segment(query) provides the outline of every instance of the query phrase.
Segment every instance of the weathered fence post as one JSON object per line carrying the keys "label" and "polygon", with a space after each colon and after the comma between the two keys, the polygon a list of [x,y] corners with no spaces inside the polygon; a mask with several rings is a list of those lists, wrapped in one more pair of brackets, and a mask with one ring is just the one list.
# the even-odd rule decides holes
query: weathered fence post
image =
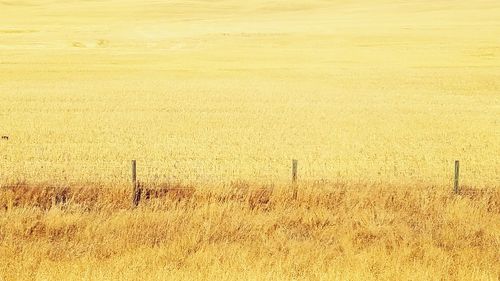
{"label": "weathered fence post", "polygon": [[455,160],[455,166],[454,183],[454,192],[455,194],[459,194],[459,161],[457,160]]}
{"label": "weathered fence post", "polygon": [[133,184],[132,201],[133,207],[134,207],[138,206],[140,198],[138,185],[137,182],[137,181],[136,160],[132,160],[132,186]]}
{"label": "weathered fence post", "polygon": [[293,199],[296,200],[297,198],[298,188],[296,183],[297,181],[297,171],[298,161],[295,159],[293,159],[292,162],[292,176],[293,194]]}

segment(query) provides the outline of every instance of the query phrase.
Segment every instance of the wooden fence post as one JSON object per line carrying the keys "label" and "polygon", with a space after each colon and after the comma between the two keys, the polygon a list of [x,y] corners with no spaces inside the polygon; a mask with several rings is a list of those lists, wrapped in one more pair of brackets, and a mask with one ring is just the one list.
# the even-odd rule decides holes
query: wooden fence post
{"label": "wooden fence post", "polygon": [[133,207],[134,207],[138,206],[140,198],[139,190],[137,182],[137,181],[136,160],[132,160],[132,183],[133,187],[132,194],[132,201]]}
{"label": "wooden fence post", "polygon": [[297,198],[298,188],[296,183],[297,181],[297,171],[298,161],[295,159],[293,159],[292,162],[292,176],[293,194],[293,199],[296,200]]}
{"label": "wooden fence post", "polygon": [[455,160],[455,167],[454,184],[454,192],[455,194],[459,194],[459,161],[457,160]]}

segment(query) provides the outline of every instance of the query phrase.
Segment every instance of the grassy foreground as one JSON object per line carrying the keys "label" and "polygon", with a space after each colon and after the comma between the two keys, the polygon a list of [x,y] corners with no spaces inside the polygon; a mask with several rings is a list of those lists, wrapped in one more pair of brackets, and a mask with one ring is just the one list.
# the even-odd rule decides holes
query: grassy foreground
{"label": "grassy foreground", "polygon": [[2,188],[0,206],[0,280],[250,280],[497,280],[500,276],[500,191],[496,189],[476,192],[466,190],[459,197],[442,188],[410,187],[317,185],[300,186],[299,198],[295,201],[291,199],[290,187],[280,187],[273,190],[257,188],[239,183],[228,188],[198,190],[190,189],[168,191],[166,196],[143,203],[137,209],[131,209],[129,191],[122,189],[94,189],[86,188],[69,190],[67,203],[50,206],[49,195],[60,191],[37,187]]}

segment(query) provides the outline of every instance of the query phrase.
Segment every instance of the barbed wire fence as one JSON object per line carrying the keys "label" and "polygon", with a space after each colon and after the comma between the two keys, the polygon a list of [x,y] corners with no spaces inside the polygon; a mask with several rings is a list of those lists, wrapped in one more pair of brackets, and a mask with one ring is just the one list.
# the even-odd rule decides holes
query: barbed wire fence
{"label": "barbed wire fence", "polygon": [[[260,158],[246,159],[225,157],[209,159],[183,158],[177,158],[170,161],[157,161],[146,159],[136,159],[136,176],[142,183],[164,183],[171,182],[197,184],[222,184],[230,182],[241,181],[264,184],[279,184],[294,182],[335,182],[348,180],[374,184],[417,183],[436,185],[448,181],[453,187],[453,192],[458,193],[458,185],[497,187],[500,182],[500,166],[497,162],[488,165],[455,160],[436,164],[430,162],[426,165],[410,163],[403,161],[389,161],[381,162],[375,159],[354,159],[350,160],[342,159],[292,159]],[[0,184],[29,181],[34,182],[48,182],[64,184],[90,183],[129,184],[131,177],[131,159],[122,161],[65,161],[57,162],[52,160],[32,159],[27,159],[23,161],[0,161]]]}

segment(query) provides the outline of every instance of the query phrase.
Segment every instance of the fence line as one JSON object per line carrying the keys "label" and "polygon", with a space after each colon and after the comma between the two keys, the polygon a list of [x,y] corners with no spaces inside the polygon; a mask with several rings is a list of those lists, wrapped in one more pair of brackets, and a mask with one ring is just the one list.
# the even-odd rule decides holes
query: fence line
{"label": "fence line", "polygon": [[[132,203],[135,208],[141,199],[141,194],[143,190],[137,180],[137,170],[136,160],[132,160],[132,172],[133,196]],[[293,158],[292,163],[292,175],[291,179],[293,191],[292,199],[296,200],[298,196],[298,187],[297,183],[298,179],[298,160]],[[459,177],[459,160],[455,160],[454,179],[454,192],[456,195],[460,194]],[[148,193],[149,195],[149,190]]]}
{"label": "fence line", "polygon": [[[131,177],[132,189],[131,199],[133,208],[137,207],[142,200],[147,200],[156,196],[161,196],[169,192],[176,190],[178,191],[182,189],[185,192],[191,192],[192,188],[183,188],[173,187],[169,185],[163,186],[157,186],[157,188],[145,185],[141,180],[140,175],[141,175],[140,170],[146,168],[153,168],[158,169],[160,168],[146,163],[148,162],[139,162],[135,159],[131,161]],[[298,199],[299,183],[302,174],[300,172],[297,159],[292,159],[291,168],[291,176],[290,180],[291,184],[292,199],[294,200]],[[453,194],[458,195],[462,194],[463,191],[465,194],[476,190],[465,189],[463,190],[459,180],[460,164],[459,160],[454,160],[454,177],[449,179],[453,182]],[[111,168],[122,169],[123,165],[117,165]],[[97,167],[100,165],[88,165],[88,167]],[[95,173],[95,169],[91,172]],[[157,163],[163,163],[162,161]]]}
{"label": "fence line", "polygon": [[[141,198],[142,187],[144,188],[143,182],[138,179],[141,175],[140,170],[154,170],[157,172],[155,176],[162,175],[169,179],[176,176],[169,176],[165,173],[165,169],[158,166],[159,163],[165,165],[165,161],[158,161],[140,162],[139,169],[135,158],[132,162],[132,200],[133,206],[137,206]],[[125,172],[116,175],[116,171],[124,171],[125,164],[118,164],[123,162],[102,161],[96,164],[88,165],[84,165],[85,161],[78,161],[77,164],[81,164],[80,168],[84,167],[88,168],[91,173],[95,175],[96,167],[103,168],[108,172],[113,172],[113,178],[124,178]],[[298,159],[292,159],[291,172],[291,178],[293,198],[297,199],[299,175],[303,178],[309,175],[305,172],[299,173],[298,163]],[[195,176],[196,180],[208,176],[217,176],[222,179],[226,176],[216,172],[208,173],[202,170],[207,170],[206,166],[200,165],[201,168],[192,167],[185,173],[191,176]],[[26,162],[32,165],[42,165],[42,168],[56,166],[60,165],[63,169],[63,173],[67,170],[74,170],[79,168],[77,167],[68,168],[67,163],[54,163],[48,160]],[[461,188],[459,180],[459,161],[455,159],[454,173],[454,177],[449,179],[453,182],[453,191],[456,195],[461,193]],[[283,179],[283,174],[280,176],[277,172],[283,171],[279,168],[274,167],[273,169],[269,166],[273,173],[269,173],[265,178],[267,180],[278,180]],[[173,166],[176,167],[176,162],[180,162],[175,158]],[[217,169],[217,163],[212,163],[216,171]],[[497,167],[493,166],[491,171],[497,171]],[[197,159],[186,158],[186,160],[193,161]],[[0,165],[0,174],[4,169]],[[225,168],[218,170],[228,172]],[[149,175],[145,174],[145,178],[152,177]],[[272,159],[265,157],[261,159]],[[351,161],[357,164],[358,161]],[[158,163],[152,166],[151,163]],[[259,180],[265,177],[258,177]],[[240,158],[239,162],[244,162]],[[326,163],[323,167],[328,167]],[[300,165],[303,167],[308,165]],[[101,173],[104,170],[100,169]],[[320,180],[326,180],[322,178]]]}

